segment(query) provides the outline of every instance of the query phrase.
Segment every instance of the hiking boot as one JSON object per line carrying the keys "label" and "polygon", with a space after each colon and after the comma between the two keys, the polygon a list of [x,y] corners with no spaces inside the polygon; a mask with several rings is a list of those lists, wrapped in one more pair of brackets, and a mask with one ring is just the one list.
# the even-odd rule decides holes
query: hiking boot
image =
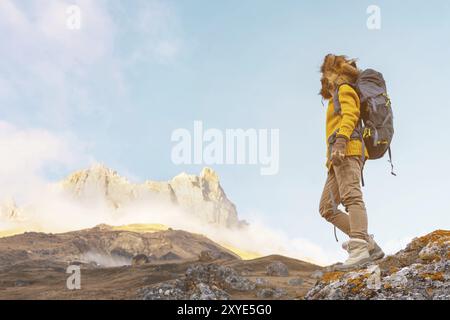
{"label": "hiking boot", "polygon": [[[385,254],[379,245],[375,242],[374,237],[375,236],[371,235],[370,234],[368,242],[368,246],[370,257],[372,261],[375,261],[383,258]],[[348,251],[348,242],[350,241],[347,241],[342,244],[342,248],[347,251]]]}
{"label": "hiking boot", "polygon": [[349,253],[349,257],[343,264],[335,266],[335,270],[340,271],[348,271],[354,269],[359,268],[366,264],[366,263],[371,262],[371,258],[369,252],[369,244],[364,240],[355,238],[351,238],[348,242],[347,246],[347,250]]}

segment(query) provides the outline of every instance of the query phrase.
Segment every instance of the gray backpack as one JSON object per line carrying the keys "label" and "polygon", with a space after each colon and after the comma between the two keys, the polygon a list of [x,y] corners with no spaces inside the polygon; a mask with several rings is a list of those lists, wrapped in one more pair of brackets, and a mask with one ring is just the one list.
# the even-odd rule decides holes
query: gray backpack
{"label": "gray backpack", "polygon": [[[396,175],[393,170],[392,155],[390,145],[394,134],[393,121],[393,114],[390,100],[387,93],[386,84],[382,74],[372,69],[365,69],[360,74],[355,84],[348,84],[353,87],[358,94],[360,99],[361,114],[359,124],[351,136],[351,139],[361,139],[363,152],[362,151],[363,163],[365,159],[364,147],[368,149],[369,159],[377,159],[381,158],[388,152],[392,175]],[[338,88],[333,100],[336,113],[340,113],[341,109],[340,103],[338,97]]]}

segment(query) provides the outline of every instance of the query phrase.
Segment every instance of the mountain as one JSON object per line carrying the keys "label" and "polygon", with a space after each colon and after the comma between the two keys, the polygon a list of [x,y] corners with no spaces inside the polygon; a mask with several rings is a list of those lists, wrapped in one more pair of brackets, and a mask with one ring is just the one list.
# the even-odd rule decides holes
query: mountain
{"label": "mountain", "polygon": [[228,199],[220,184],[219,178],[216,172],[209,168],[204,168],[198,176],[181,173],[169,181],[147,181],[143,183],[132,183],[119,175],[114,171],[102,165],[95,165],[90,168],[73,173],[61,183],[64,189],[80,201],[88,201],[92,199],[104,199],[112,209],[118,209],[125,205],[140,202],[155,202],[173,205],[209,224],[229,228],[237,228],[247,225],[245,221],[239,220],[235,205]]}
{"label": "mountain", "polygon": [[[245,299],[264,298],[285,299],[302,297],[314,283],[311,273],[321,267],[302,261],[275,255],[244,261],[228,250],[203,236],[180,230],[165,229],[162,225],[135,225],[116,227],[100,225],[93,228],[57,234],[30,232],[8,237],[0,238],[0,300],[5,299]],[[81,290],[68,290],[66,286],[68,266],[79,265],[81,274]],[[138,232],[128,230],[143,230]]]}
{"label": "mountain", "polygon": [[211,255],[231,259],[240,259],[237,255],[203,236],[180,230],[160,230],[157,224],[152,232],[136,232],[127,230],[135,228],[135,226],[114,227],[106,225],[100,225],[93,228],[65,233],[53,234],[29,232],[9,237],[0,238],[0,267],[15,265],[32,261],[36,261],[69,264],[74,262],[97,267],[107,267],[125,265],[130,265],[134,256],[145,255],[148,261],[183,261],[196,260],[203,252],[207,252]]}
{"label": "mountain", "polygon": [[390,299],[413,300],[450,300],[450,230],[438,230],[426,235],[415,239],[407,245],[405,249],[372,264],[359,270],[348,272],[326,272],[307,294],[306,299],[356,300],[379,299],[383,300]]}

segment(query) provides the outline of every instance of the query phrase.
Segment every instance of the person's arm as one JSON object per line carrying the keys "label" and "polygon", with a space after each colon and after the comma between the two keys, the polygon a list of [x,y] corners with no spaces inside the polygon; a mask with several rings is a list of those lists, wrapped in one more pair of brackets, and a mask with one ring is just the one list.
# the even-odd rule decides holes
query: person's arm
{"label": "person's arm", "polygon": [[341,137],[346,139],[347,141],[350,140],[350,137],[357,125],[359,120],[360,114],[360,103],[358,95],[352,87],[348,85],[342,85],[339,90],[339,100],[341,107],[341,117],[342,117],[338,132],[337,137]]}

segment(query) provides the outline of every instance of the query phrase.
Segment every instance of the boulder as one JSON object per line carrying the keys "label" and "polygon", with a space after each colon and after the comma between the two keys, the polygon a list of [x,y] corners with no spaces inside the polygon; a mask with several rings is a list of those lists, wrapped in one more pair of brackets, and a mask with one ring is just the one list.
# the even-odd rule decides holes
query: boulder
{"label": "boulder", "polygon": [[135,256],[132,259],[131,263],[133,266],[137,266],[145,264],[150,262],[150,260],[148,256],[144,254],[139,254]]}
{"label": "boulder", "polygon": [[288,284],[292,286],[300,286],[304,283],[303,279],[299,278],[293,278],[288,281]]}
{"label": "boulder", "polygon": [[287,266],[283,263],[279,261],[274,261],[266,267],[266,274],[269,276],[278,276],[282,277],[289,276],[289,272]]}
{"label": "boulder", "polygon": [[278,288],[273,288],[275,289],[269,288],[265,288],[258,290],[256,294],[256,297],[262,299],[278,299],[282,297],[287,295],[287,293],[284,289]]}

